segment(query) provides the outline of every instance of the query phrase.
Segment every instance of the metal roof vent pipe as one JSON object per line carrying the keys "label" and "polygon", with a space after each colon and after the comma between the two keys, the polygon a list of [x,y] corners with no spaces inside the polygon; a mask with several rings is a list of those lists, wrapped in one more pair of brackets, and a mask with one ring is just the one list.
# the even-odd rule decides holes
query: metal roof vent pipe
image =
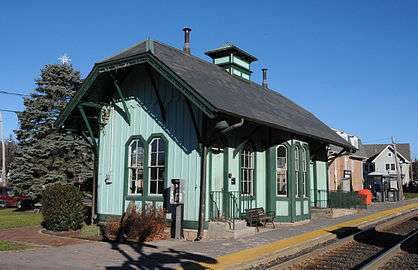
{"label": "metal roof vent pipe", "polygon": [[262,87],[268,89],[267,74],[267,68],[262,68]]}
{"label": "metal roof vent pipe", "polygon": [[192,54],[191,53],[190,46],[190,36],[191,28],[186,27],[182,29],[184,32],[184,45],[183,52],[188,55]]}

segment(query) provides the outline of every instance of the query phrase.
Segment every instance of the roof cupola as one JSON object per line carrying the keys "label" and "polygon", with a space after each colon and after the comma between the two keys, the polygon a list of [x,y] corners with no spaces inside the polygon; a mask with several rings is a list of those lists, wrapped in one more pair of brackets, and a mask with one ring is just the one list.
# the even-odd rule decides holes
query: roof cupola
{"label": "roof cupola", "polygon": [[250,64],[255,61],[257,61],[257,58],[248,53],[231,43],[226,43],[226,44],[216,49],[205,52],[205,54],[213,59],[213,63],[223,68],[228,72],[232,74],[243,78],[247,80],[250,80],[251,73]]}

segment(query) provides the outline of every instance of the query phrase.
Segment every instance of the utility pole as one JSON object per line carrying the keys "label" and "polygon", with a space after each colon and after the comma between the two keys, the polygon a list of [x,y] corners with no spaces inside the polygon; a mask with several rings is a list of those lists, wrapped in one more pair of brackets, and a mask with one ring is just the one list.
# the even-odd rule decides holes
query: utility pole
{"label": "utility pole", "polygon": [[6,186],[6,157],[4,136],[3,119],[2,113],[0,111],[0,135],[2,151],[2,162],[1,181],[0,185]]}
{"label": "utility pole", "polygon": [[398,181],[399,195],[399,199],[402,200],[404,199],[403,190],[403,185],[400,170],[400,165],[398,160],[398,156],[397,147],[393,136],[391,137],[392,143],[392,145],[394,149],[395,157],[395,163],[397,175]]}

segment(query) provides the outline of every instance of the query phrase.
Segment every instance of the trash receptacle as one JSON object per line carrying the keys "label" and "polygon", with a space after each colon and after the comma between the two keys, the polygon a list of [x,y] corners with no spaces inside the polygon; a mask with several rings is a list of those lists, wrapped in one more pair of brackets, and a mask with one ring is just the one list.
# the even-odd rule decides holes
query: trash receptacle
{"label": "trash receptacle", "polygon": [[372,201],[372,194],[370,190],[366,189],[363,189],[359,191],[358,190],[358,194],[362,197],[363,201],[364,204],[367,205],[371,205]]}

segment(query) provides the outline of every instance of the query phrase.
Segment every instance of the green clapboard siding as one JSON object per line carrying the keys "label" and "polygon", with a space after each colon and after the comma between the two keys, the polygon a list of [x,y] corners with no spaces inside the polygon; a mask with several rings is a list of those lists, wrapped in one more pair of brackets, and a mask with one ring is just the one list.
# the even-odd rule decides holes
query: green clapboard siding
{"label": "green clapboard siding", "polygon": [[[102,215],[121,215],[124,207],[126,208],[129,200],[123,200],[126,193],[124,189],[125,175],[125,145],[131,137],[140,135],[146,142],[155,134],[159,134],[165,138],[167,142],[168,153],[166,163],[166,187],[172,178],[178,178],[185,179],[185,195],[184,216],[185,220],[198,220],[199,187],[200,175],[200,156],[198,148],[198,143],[191,117],[186,105],[185,100],[172,85],[154,73],[156,84],[166,111],[166,123],[163,123],[156,95],[148,78],[142,67],[138,67],[129,74],[121,84],[121,87],[126,99],[128,108],[131,115],[131,125],[127,123],[124,118],[123,106],[115,95],[116,104],[112,105],[108,122],[102,129],[100,133],[100,145],[98,179],[98,213]],[[151,203],[157,201],[155,206],[162,206],[161,198],[144,198],[146,202]],[[194,113],[199,125],[201,117],[195,108]],[[107,174],[111,177],[112,184],[105,184]],[[139,206],[141,198],[135,198]]]}
{"label": "green clapboard siding", "polygon": [[256,152],[256,190],[255,188],[256,194],[256,201],[257,207],[263,207],[265,210],[267,205],[266,198],[266,186],[267,182],[266,175],[266,153],[264,152]]}

